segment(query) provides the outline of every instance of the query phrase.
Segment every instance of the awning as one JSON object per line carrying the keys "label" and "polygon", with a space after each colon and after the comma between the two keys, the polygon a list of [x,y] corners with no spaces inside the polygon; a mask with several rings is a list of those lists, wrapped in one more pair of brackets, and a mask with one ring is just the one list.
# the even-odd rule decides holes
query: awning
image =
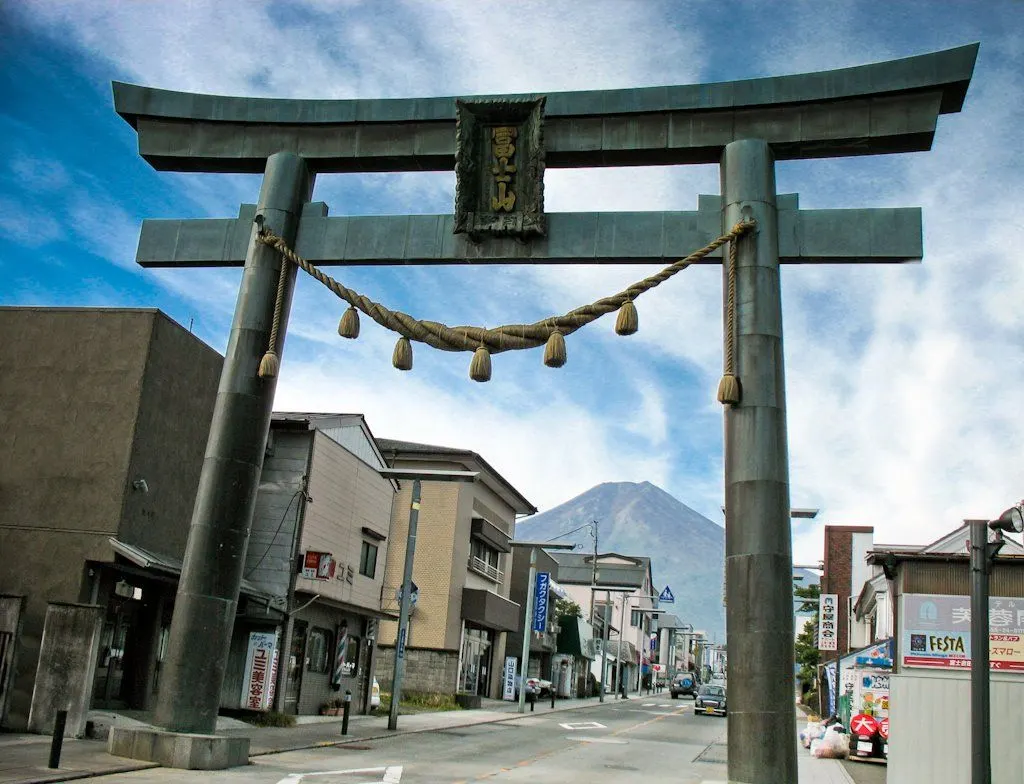
{"label": "awning", "polygon": [[520,605],[490,591],[476,589],[464,588],[462,596],[462,617],[466,620],[494,630],[510,632],[518,630],[521,626],[522,621]]}
{"label": "awning", "polygon": [[[140,568],[150,570],[172,576],[176,579],[180,577],[183,565],[181,560],[126,543],[112,537],[107,540],[115,552]],[[241,592],[248,596],[270,604],[274,603],[275,597],[261,590],[244,578],[241,582]]]}
{"label": "awning", "polygon": [[571,618],[564,617],[559,621],[560,629],[557,641],[557,652],[583,658],[594,659],[595,655],[592,649],[593,633],[593,627],[581,618],[576,618],[574,624]]}
{"label": "awning", "polygon": [[511,552],[510,537],[493,524],[482,518],[474,517],[471,521],[471,536],[479,539],[500,552],[506,553]]}

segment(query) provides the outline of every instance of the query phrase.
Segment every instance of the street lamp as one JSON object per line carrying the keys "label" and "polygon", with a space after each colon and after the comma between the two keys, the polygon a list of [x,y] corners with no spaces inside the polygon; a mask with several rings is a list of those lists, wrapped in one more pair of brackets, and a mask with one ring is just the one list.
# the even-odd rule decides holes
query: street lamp
{"label": "street lamp", "polygon": [[[623,596],[620,611],[620,625],[616,661],[616,680],[617,692],[616,699],[623,693],[621,677],[622,669],[623,650],[626,604],[634,599],[641,600],[657,600],[659,596],[652,594],[651,595]],[[641,608],[644,609],[657,609],[655,608]]]}
{"label": "street lamp", "polygon": [[464,482],[476,482],[480,472],[389,468],[379,470],[380,475],[401,480],[412,480],[411,500],[401,596],[398,633],[396,641],[391,700],[389,715],[388,730],[397,730],[398,715],[405,660],[405,650],[410,611],[412,578],[418,519],[421,497],[421,481]]}
{"label": "street lamp", "polygon": [[[1006,510],[995,521],[968,520],[970,534],[971,608],[971,708],[972,784],[989,784],[991,780],[989,636],[989,579],[994,561],[1003,544],[1003,532],[1024,532],[1024,501]],[[987,529],[996,531],[995,541],[989,543]]]}
{"label": "street lamp", "polygon": [[521,652],[518,709],[519,713],[525,713],[525,696],[529,654],[530,642],[532,631],[532,619],[534,612],[536,572],[536,554],[538,548],[558,550],[575,550],[575,544],[555,544],[544,542],[511,542],[516,546],[530,548],[529,572],[527,591],[527,597],[524,607],[523,639]]}

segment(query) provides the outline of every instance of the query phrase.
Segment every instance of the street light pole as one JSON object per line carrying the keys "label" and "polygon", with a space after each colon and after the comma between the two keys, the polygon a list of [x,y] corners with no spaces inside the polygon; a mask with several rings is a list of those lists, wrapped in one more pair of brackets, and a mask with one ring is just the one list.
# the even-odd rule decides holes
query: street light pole
{"label": "street light pole", "polygon": [[624,594],[621,598],[619,639],[618,641],[616,663],[616,700],[624,693],[622,687],[623,651],[625,620],[626,597]]}
{"label": "street light pole", "polygon": [[411,606],[412,580],[418,521],[421,498],[421,480],[449,482],[475,482],[479,476],[479,472],[423,469],[392,468],[379,469],[381,475],[389,478],[412,481],[410,510],[400,603],[399,623],[396,641],[388,729],[394,731],[397,727],[402,681],[404,674],[405,655]]}
{"label": "street light pole", "polygon": [[529,576],[527,590],[527,598],[524,609],[523,641],[521,650],[520,667],[520,677],[518,701],[518,713],[525,713],[525,699],[527,672],[527,668],[532,630],[532,619],[535,597],[536,567],[536,548],[530,547]]}
{"label": "street light pole", "polygon": [[606,601],[603,611],[603,620],[604,624],[603,633],[603,640],[601,652],[601,676],[599,692],[599,702],[604,703],[604,695],[607,677],[607,652],[609,643],[610,631],[610,624],[612,615],[611,600],[611,592],[606,590]]}
{"label": "street light pole", "polygon": [[[989,579],[995,558],[1003,545],[1003,531],[1021,532],[1024,528],[1021,504],[1004,511],[998,519],[990,522],[983,520],[969,520],[971,593],[971,784],[991,784],[990,652],[989,615]],[[989,527],[997,531],[996,540],[990,543],[988,538]]]}
{"label": "street light pole", "polygon": [[404,674],[405,652],[411,602],[411,588],[417,529],[421,497],[421,479],[413,479],[412,496],[403,577],[398,634],[396,644],[388,727],[392,731],[397,729],[402,679]]}

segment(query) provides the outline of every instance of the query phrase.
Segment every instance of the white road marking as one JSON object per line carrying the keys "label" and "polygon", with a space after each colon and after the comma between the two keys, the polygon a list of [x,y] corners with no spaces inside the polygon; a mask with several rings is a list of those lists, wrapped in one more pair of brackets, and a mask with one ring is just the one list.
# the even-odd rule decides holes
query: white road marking
{"label": "white road marking", "polygon": [[562,723],[558,725],[564,729],[572,731],[576,730],[595,729],[607,729],[606,725],[596,722],[577,722],[573,723]]}
{"label": "white road marking", "polygon": [[308,777],[350,774],[359,774],[382,773],[382,778],[375,778],[369,781],[357,782],[351,784],[400,784],[403,770],[403,766],[380,767],[326,771],[290,774],[276,783],[279,784],[297,784]]}
{"label": "white road marking", "polygon": [[599,743],[620,745],[624,745],[628,744],[628,741],[619,739],[602,737],[574,736],[566,736],[566,740],[591,743]]}
{"label": "white road marking", "polygon": [[658,704],[654,703],[643,703],[643,707],[654,707]]}

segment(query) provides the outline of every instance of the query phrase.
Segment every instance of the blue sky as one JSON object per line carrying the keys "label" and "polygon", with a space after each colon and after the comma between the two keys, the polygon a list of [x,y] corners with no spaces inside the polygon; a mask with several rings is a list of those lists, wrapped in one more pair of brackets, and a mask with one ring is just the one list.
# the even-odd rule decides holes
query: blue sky
{"label": "blue sky", "polygon": [[[783,163],[777,169],[779,192],[799,192],[802,207],[922,206],[925,224],[925,263],[898,267],[789,267],[783,278],[792,503],[822,508],[821,519],[794,529],[797,560],[820,558],[822,522],[875,525],[879,542],[930,542],[965,518],[996,514],[1023,494],[1024,220],[1012,206],[1024,183],[1017,128],[1024,127],[1020,82],[1024,69],[1024,4],[1017,2],[618,2],[565,3],[390,2],[37,2],[24,0],[0,5],[0,204],[2,304],[159,307],[221,351],[225,347],[239,272],[208,270],[141,271],[132,261],[143,218],[229,217],[258,194],[258,176],[156,173],[137,155],[135,133],[112,111],[110,80],[218,94],[294,97],[388,97],[569,90],[715,81],[844,67],[981,41],[980,57],[962,114],[941,116],[933,151],[899,156]],[[295,300],[277,408],[365,413],[376,435],[475,448],[543,510],[606,480],[652,481],[717,522],[722,495],[721,410],[713,398],[721,366],[720,273],[714,268],[687,271],[639,301],[641,330],[631,338],[615,337],[610,316],[569,338],[566,368],[545,369],[540,350],[496,356],[492,382],[477,385],[467,378],[469,356],[416,347],[414,372],[402,374],[389,365],[394,336],[366,321],[359,342],[343,341],[334,332],[342,307],[311,280],[302,280]],[[618,290],[650,270],[634,266],[337,270],[347,284],[388,305],[430,320],[490,325],[539,319]],[[715,166],[547,172],[548,210],[695,210],[697,194],[719,192]],[[315,194],[335,215],[451,212],[453,174],[320,176]]]}

